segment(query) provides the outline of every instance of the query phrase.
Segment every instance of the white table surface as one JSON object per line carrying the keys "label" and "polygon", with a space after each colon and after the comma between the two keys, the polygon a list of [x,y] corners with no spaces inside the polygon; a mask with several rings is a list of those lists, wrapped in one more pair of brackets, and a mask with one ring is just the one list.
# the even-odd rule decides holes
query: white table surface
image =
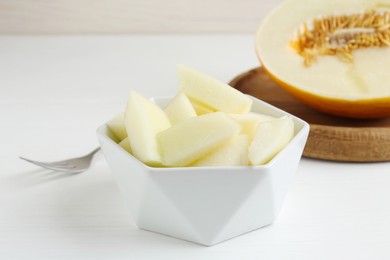
{"label": "white table surface", "polygon": [[100,157],[88,172],[76,175],[56,173],[40,169],[21,160],[17,156],[49,161],[80,155],[97,146],[95,129],[124,108],[129,89],[136,89],[147,97],[173,95],[177,90],[176,63],[184,63],[227,82],[236,75],[258,65],[253,46],[253,35],[240,35],[162,35],[108,36],[0,36],[0,259],[224,259],[390,259],[390,163],[357,164],[328,162],[306,159],[302,159],[293,184],[287,196],[280,215],[274,224],[211,247],[206,247],[138,229],[133,224],[104,159]]}

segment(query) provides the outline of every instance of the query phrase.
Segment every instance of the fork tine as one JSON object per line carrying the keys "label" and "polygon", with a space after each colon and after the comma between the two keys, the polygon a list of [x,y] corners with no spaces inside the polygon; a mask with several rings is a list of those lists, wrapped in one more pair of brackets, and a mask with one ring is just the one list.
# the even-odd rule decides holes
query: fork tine
{"label": "fork tine", "polygon": [[[24,157],[19,157],[19,158],[34,164],[39,163],[41,165],[46,165],[50,167],[52,166],[60,168],[74,168],[74,166],[70,164],[69,163],[70,160],[73,160],[71,159],[61,161],[47,162],[45,162],[32,160]],[[77,159],[76,157],[75,159]]]}
{"label": "fork tine", "polygon": [[19,157],[19,158],[36,165],[47,169],[58,171],[68,172],[71,171],[76,171],[71,169],[75,168],[74,167],[63,165],[65,166],[57,166],[50,163],[46,163],[32,160],[22,157]]}
{"label": "fork tine", "polygon": [[67,163],[63,161],[53,162],[45,162],[33,160],[23,157],[18,157],[23,160],[24,160],[33,164],[38,164],[40,165],[38,166],[45,165],[49,167],[54,166],[54,167],[63,168],[68,168],[70,167],[65,164]]}
{"label": "fork tine", "polygon": [[100,152],[100,146],[89,153],[81,157],[77,157],[69,158],[66,160],[57,161],[49,162],[40,162],[42,163],[46,163],[52,165],[63,166],[70,162],[70,161],[82,159],[81,158],[91,157],[95,155],[99,150]]}
{"label": "fork tine", "polygon": [[38,166],[55,171],[65,172],[70,173],[81,173],[89,169],[90,166],[95,154],[100,151],[100,146],[89,153],[83,156],[60,161],[48,162],[44,162],[36,161],[23,157],[19,157],[19,158],[37,166]]}

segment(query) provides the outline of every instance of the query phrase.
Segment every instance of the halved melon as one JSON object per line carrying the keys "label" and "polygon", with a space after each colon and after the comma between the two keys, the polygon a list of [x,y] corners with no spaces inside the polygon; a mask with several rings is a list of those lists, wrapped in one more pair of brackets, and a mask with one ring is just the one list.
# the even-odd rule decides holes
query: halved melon
{"label": "halved melon", "polygon": [[325,0],[321,1],[303,0],[289,0],[284,2],[264,19],[256,34],[256,52],[260,62],[269,75],[282,87],[288,92],[304,103],[316,109],[330,114],[355,118],[377,118],[390,116],[390,0],[377,1],[357,0]]}

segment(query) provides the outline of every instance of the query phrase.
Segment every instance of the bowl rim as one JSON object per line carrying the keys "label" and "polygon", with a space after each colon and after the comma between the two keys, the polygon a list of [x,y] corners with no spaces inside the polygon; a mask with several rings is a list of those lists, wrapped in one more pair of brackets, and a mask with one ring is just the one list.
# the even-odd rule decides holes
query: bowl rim
{"label": "bowl rim", "polygon": [[[147,165],[142,162],[134,156],[126,151],[107,135],[107,132],[110,131],[108,127],[105,123],[99,126],[96,131],[96,134],[104,140],[114,144],[117,149],[128,156],[138,164],[144,167],[150,171],[157,171],[159,172],[184,170],[189,171],[203,171],[207,170],[207,172],[212,171],[229,170],[229,171],[241,169],[258,170],[271,168],[288,149],[296,144],[309,133],[310,127],[308,123],[301,119],[287,112],[261,100],[252,96],[245,94],[250,97],[253,101],[265,106],[277,112],[277,113],[289,116],[293,119],[295,125],[297,123],[301,124],[301,129],[297,132],[295,134],[291,141],[266,164],[260,165],[236,166],[204,166],[190,167],[186,166],[176,167],[155,167]],[[170,96],[163,96],[161,97],[153,97],[149,98],[153,103],[168,101],[173,98]]]}

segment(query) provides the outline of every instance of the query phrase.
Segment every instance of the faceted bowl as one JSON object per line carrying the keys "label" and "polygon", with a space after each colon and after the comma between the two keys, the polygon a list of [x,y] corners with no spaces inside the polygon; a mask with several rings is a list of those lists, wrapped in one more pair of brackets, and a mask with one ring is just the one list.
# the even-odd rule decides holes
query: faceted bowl
{"label": "faceted bowl", "polygon": [[[141,229],[151,231],[208,246],[213,245],[273,223],[277,217],[286,194],[292,181],[302,154],[309,132],[309,125],[300,119],[253,97],[252,111],[279,117],[283,115],[290,115],[293,119],[295,126],[294,139],[268,163],[261,166],[213,167],[190,167],[156,168],[147,166],[120,147],[115,141],[106,125],[100,126],[97,131],[97,136],[106,159],[122,195],[130,210],[132,219],[137,227]],[[154,102],[161,106],[166,105],[170,98],[153,98]]]}

